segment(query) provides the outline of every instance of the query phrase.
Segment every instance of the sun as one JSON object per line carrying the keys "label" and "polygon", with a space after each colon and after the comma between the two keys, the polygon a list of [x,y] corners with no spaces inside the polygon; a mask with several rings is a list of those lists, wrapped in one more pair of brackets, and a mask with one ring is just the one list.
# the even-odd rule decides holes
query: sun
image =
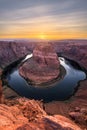
{"label": "sun", "polygon": [[41,39],[46,39],[46,35],[44,34],[40,34],[39,37]]}

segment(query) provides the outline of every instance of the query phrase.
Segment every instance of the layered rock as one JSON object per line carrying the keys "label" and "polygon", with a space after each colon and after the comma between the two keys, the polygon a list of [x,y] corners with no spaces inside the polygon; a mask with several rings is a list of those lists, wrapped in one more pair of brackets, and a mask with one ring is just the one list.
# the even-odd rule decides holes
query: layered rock
{"label": "layered rock", "polygon": [[[38,130],[36,129],[41,130],[81,130],[80,127],[79,127],[69,119],[65,117],[58,115],[50,116],[46,114],[46,113],[41,107],[40,103],[36,101],[23,98],[19,98],[21,99],[18,99],[14,101],[11,101],[10,104],[8,100],[7,105],[2,104],[1,106],[0,104],[0,130]],[[14,103],[15,101],[15,105]],[[13,103],[13,107],[12,105]]]}
{"label": "layered rock", "polygon": [[75,61],[80,65],[86,68],[87,70],[87,40],[69,40],[65,41],[57,41],[52,43],[53,47],[54,45],[55,50],[57,53],[61,53],[61,55],[67,58],[71,59]]}
{"label": "layered rock", "polygon": [[2,81],[0,79],[0,104],[2,100]]}
{"label": "layered rock", "polygon": [[44,66],[51,67],[57,69],[59,68],[59,64],[58,57],[53,48],[50,44],[46,43],[44,44],[46,45],[40,44],[38,44],[33,51],[33,55],[34,59],[38,64],[39,65],[43,67]]}
{"label": "layered rock", "polygon": [[87,123],[87,109],[86,108],[82,108],[76,107],[74,111],[70,112],[69,115],[74,121],[82,125],[85,125],[86,127]]}
{"label": "layered rock", "polygon": [[18,60],[23,57],[28,53],[31,52],[28,50],[30,50],[28,45],[30,44],[26,43],[22,43],[18,42],[19,43],[12,41],[8,42],[10,41],[0,41],[0,67],[4,68],[8,65]]}
{"label": "layered rock", "polygon": [[45,83],[53,80],[57,78],[58,78],[58,77],[60,73],[59,67],[60,65],[57,55],[54,50],[52,46],[51,45],[47,43],[48,44],[42,45],[44,44],[38,44],[34,50],[33,51],[33,56],[32,58],[27,60],[20,68],[19,71],[20,75],[27,79],[29,79],[32,83],[37,84]]}

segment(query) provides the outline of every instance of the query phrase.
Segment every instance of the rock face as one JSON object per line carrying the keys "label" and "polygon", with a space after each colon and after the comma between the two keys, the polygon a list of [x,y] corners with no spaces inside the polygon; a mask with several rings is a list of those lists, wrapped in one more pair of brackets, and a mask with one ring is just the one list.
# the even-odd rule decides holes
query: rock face
{"label": "rock face", "polygon": [[7,66],[13,62],[14,62],[25,56],[28,52],[29,54],[29,49],[27,45],[29,45],[24,43],[19,43],[11,41],[0,41],[0,103],[1,103],[3,99],[2,96],[2,85],[1,76],[3,72],[3,69]]}
{"label": "rock face", "polygon": [[86,127],[87,123],[87,109],[86,108],[82,108],[76,107],[74,111],[69,113],[69,116],[76,122],[82,125],[85,125]]}
{"label": "rock face", "polygon": [[1,104],[2,96],[2,81],[0,79],[0,102]]}
{"label": "rock face", "polygon": [[0,67],[3,68],[15,61],[16,61],[25,56],[25,55],[30,52],[29,49],[30,51],[28,44],[29,43],[22,43],[18,42],[18,43],[13,41],[7,42],[9,41],[0,41]]}
{"label": "rock face", "polygon": [[80,65],[86,68],[87,70],[87,40],[69,40],[65,41],[61,41],[63,42],[59,41],[52,43],[53,47],[54,45],[55,50],[57,53],[61,53],[61,55],[68,58],[69,59],[71,59],[79,63],[79,65]]}
{"label": "rock face", "polygon": [[33,52],[34,59],[40,66],[44,67],[44,66],[48,67],[52,67],[54,70],[54,68],[57,69],[59,68],[59,63],[57,55],[54,50],[52,46],[49,44],[44,44],[46,45],[40,44],[38,44],[35,48]]}
{"label": "rock face", "polygon": [[53,48],[50,44],[46,43],[48,44],[42,45],[44,44],[38,44],[34,50],[33,53],[33,58],[32,58],[27,61],[20,67],[19,71],[21,76],[25,77],[25,78],[30,80],[31,82],[35,84],[39,84],[51,81],[55,79],[59,76],[60,71],[59,68],[60,64],[56,53],[55,52]]}
{"label": "rock face", "polygon": [[[41,108],[40,103],[37,101],[27,99],[23,98],[18,98],[20,99],[13,100],[15,101],[7,102],[7,105],[3,104],[0,105],[0,130],[81,130],[78,126],[69,119],[65,117],[58,115],[51,116],[47,115],[45,111]],[[12,105],[13,103],[13,107]]]}

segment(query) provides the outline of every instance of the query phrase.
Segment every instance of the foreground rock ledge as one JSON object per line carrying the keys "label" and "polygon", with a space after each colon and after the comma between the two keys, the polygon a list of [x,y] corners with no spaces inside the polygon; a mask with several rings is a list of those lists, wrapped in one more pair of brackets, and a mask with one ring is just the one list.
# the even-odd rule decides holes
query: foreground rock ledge
{"label": "foreground rock ledge", "polygon": [[34,84],[40,84],[45,83],[51,81],[55,79],[59,76],[60,71],[59,69],[60,63],[58,59],[58,57],[53,48],[50,44],[46,43],[44,44],[46,45],[39,43],[35,48],[33,51],[33,56],[32,58],[27,60],[19,69],[19,71],[20,75],[27,79],[28,79]]}
{"label": "foreground rock ledge", "polygon": [[78,126],[69,119],[63,116],[57,115],[51,116],[47,115],[45,111],[43,110],[41,106],[42,106],[40,102],[34,100],[30,100],[25,98],[20,98],[15,100],[9,101],[7,101],[7,105],[3,104],[0,104],[0,130],[81,130]]}

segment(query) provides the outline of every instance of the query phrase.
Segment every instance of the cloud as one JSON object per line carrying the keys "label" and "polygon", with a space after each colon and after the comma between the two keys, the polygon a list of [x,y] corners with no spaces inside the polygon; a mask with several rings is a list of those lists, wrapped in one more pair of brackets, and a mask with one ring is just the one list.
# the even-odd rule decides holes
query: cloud
{"label": "cloud", "polygon": [[1,30],[0,34],[13,33],[11,34],[30,33],[36,33],[42,31],[46,33],[51,31],[52,32],[74,32],[80,32],[82,31],[87,32],[87,28],[86,30],[87,24],[87,0],[66,0],[44,0],[45,1],[37,0],[14,0],[16,1],[8,0],[0,0],[0,30]]}

